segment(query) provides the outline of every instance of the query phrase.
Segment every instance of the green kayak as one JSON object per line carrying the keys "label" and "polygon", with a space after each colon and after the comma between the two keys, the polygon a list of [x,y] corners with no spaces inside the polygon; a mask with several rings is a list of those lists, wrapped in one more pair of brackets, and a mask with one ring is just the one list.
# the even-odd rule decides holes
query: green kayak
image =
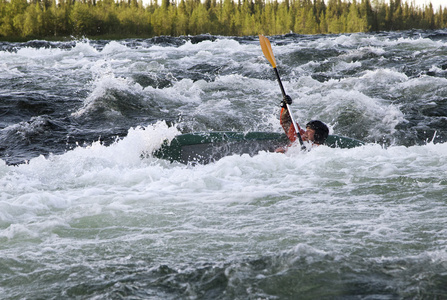
{"label": "green kayak", "polygon": [[[161,147],[153,153],[155,157],[168,160],[172,162],[177,161],[181,163],[194,163],[205,164],[216,161],[225,156],[236,154],[249,154],[251,157],[261,151],[273,152],[278,148],[288,144],[288,139],[286,135],[282,133],[266,132],[250,132],[246,133],[238,132],[200,132],[196,133],[187,133],[176,136],[171,142],[165,141]],[[361,146],[365,144],[364,142],[350,138],[333,135],[329,135],[325,144],[330,147],[347,148],[351,148]]]}

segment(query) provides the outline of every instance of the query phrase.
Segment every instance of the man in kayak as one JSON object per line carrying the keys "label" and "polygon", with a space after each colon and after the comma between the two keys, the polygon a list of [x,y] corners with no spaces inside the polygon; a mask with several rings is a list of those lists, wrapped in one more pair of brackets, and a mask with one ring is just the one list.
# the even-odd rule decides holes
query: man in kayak
{"label": "man in kayak", "polygon": [[[310,142],[312,146],[317,146],[323,144],[328,136],[329,130],[327,126],[322,122],[318,120],[312,120],[306,124],[306,130],[300,128],[299,124],[296,124],[301,136],[302,140],[305,141]],[[293,102],[290,96],[286,95],[283,100],[281,104],[280,123],[292,144],[296,141],[297,135],[294,127],[286,104],[290,105]],[[276,151],[279,152],[285,152],[286,148],[281,148]]]}

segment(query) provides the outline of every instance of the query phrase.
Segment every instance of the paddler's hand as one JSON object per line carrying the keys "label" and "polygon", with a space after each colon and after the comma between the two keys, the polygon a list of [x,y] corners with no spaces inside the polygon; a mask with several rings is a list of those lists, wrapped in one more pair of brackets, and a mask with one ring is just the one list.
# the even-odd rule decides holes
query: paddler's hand
{"label": "paddler's hand", "polygon": [[287,107],[287,104],[290,105],[292,104],[292,100],[290,96],[289,95],[285,95],[283,98],[283,101],[281,103],[281,107]]}

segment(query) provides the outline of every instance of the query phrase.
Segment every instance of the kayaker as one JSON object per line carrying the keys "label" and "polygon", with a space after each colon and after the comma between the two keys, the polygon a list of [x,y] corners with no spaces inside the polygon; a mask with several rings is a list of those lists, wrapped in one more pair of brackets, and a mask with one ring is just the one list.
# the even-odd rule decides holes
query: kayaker
{"label": "kayaker", "polygon": [[[323,144],[328,136],[329,130],[327,126],[322,122],[318,120],[312,120],[306,124],[306,130],[302,129],[298,124],[296,124],[301,136],[301,137],[304,142],[310,142],[312,146],[317,146]],[[297,137],[296,132],[294,127],[286,104],[291,105],[292,101],[290,96],[286,95],[281,103],[280,123],[292,144],[296,141]],[[276,152],[285,152],[287,148],[279,148]]]}

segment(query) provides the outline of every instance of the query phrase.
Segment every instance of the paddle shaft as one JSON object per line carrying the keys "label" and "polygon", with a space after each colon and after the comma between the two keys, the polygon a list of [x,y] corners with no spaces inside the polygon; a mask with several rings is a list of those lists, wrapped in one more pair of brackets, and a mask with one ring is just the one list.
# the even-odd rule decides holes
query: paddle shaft
{"label": "paddle shaft", "polygon": [[[286,103],[286,107],[288,111],[297,136],[301,146],[304,147],[303,141],[300,133],[298,129],[297,124],[294,119],[292,112],[288,103]],[[274,69],[279,85],[283,96],[284,99],[286,95],[286,94],[282,83],[280,78],[279,73],[276,67],[272,68]]]}
{"label": "paddle shaft", "polygon": [[[286,94],[280,78],[279,73],[276,67],[276,62],[270,42],[265,36],[261,35],[259,35],[259,39],[262,50],[264,55],[268,61],[269,61],[273,68],[275,72],[278,82],[280,86],[283,97],[285,100]],[[286,104],[286,108],[288,111],[298,139],[303,149],[305,147],[302,140],[300,133],[298,129],[297,124],[294,119],[293,114],[291,111],[290,107],[287,102]]]}

